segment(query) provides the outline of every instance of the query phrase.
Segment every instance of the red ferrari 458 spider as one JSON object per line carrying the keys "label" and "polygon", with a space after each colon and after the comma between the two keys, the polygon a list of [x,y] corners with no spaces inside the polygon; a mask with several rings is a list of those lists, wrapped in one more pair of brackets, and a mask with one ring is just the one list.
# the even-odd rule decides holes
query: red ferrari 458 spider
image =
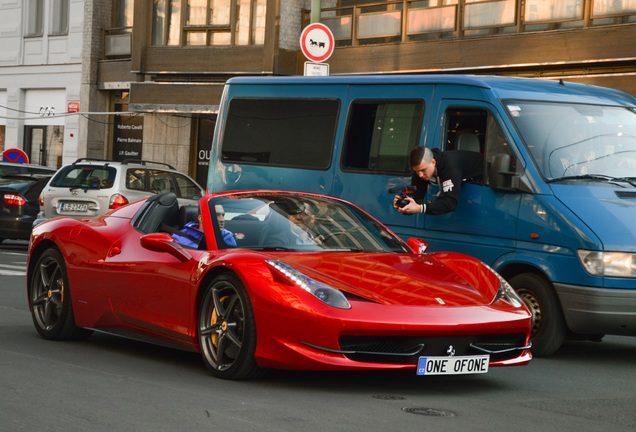
{"label": "red ferrari 458 spider", "polygon": [[526,365],[530,360],[531,316],[520,298],[501,276],[477,259],[454,252],[425,253],[426,242],[415,239],[404,242],[374,218],[349,202],[321,195],[279,191],[236,191],[205,195],[197,205],[181,205],[173,193],[158,194],[93,219],[54,218],[35,227],[30,240],[27,283],[29,305],[36,329],[43,338],[57,340],[86,338],[94,330],[199,352],[213,376],[229,379],[248,379],[267,369],[342,370],[410,369],[418,375],[484,373],[492,366]]}

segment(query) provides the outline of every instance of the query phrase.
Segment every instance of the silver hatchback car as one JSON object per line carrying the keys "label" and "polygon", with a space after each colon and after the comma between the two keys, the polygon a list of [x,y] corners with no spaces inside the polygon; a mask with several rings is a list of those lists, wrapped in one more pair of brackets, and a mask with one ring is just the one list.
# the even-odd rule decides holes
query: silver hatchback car
{"label": "silver hatchback car", "polygon": [[154,194],[165,192],[174,192],[181,201],[193,204],[204,195],[204,190],[191,178],[177,171],[168,164],[140,160],[118,162],[97,160],[82,158],[59,169],[42,191],[40,198],[41,211],[36,222],[58,216],[69,216],[75,218],[85,218],[98,216],[111,210]]}

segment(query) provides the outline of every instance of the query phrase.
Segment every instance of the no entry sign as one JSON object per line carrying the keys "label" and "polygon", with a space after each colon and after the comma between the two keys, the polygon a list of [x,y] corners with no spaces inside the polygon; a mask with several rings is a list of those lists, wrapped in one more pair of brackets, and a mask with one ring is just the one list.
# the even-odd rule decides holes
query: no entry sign
{"label": "no entry sign", "polygon": [[303,53],[307,59],[313,62],[324,62],[332,55],[334,48],[334,39],[333,34],[327,26],[321,23],[312,23],[303,29],[300,39],[300,46]]}

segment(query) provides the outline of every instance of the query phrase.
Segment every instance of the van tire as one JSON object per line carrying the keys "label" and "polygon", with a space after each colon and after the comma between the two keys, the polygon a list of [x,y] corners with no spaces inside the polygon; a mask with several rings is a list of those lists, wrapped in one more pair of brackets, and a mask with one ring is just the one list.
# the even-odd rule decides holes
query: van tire
{"label": "van tire", "polygon": [[510,279],[510,284],[520,296],[532,314],[532,355],[539,357],[552,355],[560,348],[567,334],[567,329],[561,308],[560,302],[550,282],[540,275],[528,273],[515,276]]}

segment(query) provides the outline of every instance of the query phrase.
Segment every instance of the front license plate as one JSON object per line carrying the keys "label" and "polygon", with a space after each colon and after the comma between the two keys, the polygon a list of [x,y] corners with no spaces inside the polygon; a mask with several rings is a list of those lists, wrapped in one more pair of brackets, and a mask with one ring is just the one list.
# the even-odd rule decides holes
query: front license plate
{"label": "front license plate", "polygon": [[443,375],[472,374],[487,373],[489,365],[489,355],[484,355],[480,356],[469,356],[447,357],[420,357],[418,361],[417,370],[417,375]]}
{"label": "front license plate", "polygon": [[84,213],[88,211],[88,204],[82,203],[64,202],[61,206],[61,211],[64,212],[80,212]]}

